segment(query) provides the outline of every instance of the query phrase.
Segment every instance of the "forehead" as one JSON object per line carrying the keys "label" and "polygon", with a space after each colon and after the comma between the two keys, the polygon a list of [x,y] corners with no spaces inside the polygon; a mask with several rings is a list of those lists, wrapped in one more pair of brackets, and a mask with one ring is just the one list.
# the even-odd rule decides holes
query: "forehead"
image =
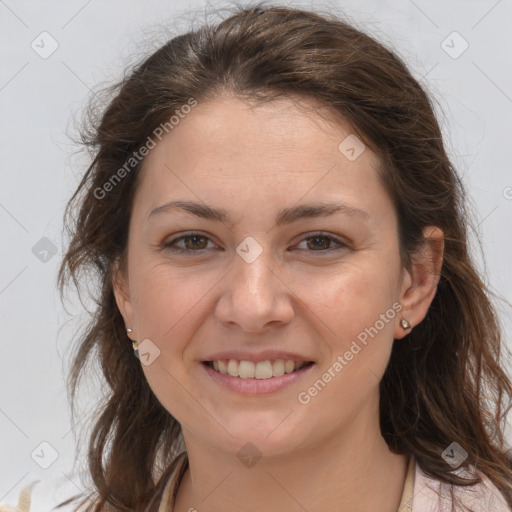
{"label": "forehead", "polygon": [[[204,103],[200,103],[175,126],[149,153],[144,164],[141,183],[136,198],[136,204],[143,203],[144,215],[150,209],[173,198],[206,200],[211,204],[222,195],[223,202],[230,201],[238,203],[245,199],[248,206],[259,201],[269,205],[275,202],[282,204],[288,196],[290,202],[297,202],[301,195],[309,194],[308,200],[337,191],[353,202],[359,197],[386,194],[378,176],[380,163],[376,155],[357,138],[349,124],[320,105],[291,98],[285,98],[266,103],[250,103],[235,97],[221,97]],[[355,148],[357,158],[349,158],[354,155],[346,152],[347,145]]]}
{"label": "forehead", "polygon": [[[326,107],[305,99],[289,97],[263,103],[249,102],[236,97],[223,96],[198,104],[188,115],[184,116],[153,152],[149,155],[148,163],[166,151],[170,157],[172,151],[174,161],[185,160],[189,162],[206,159],[216,156],[245,156],[247,159],[257,155],[257,161],[264,161],[281,154],[279,160],[302,160],[305,155],[316,160],[327,149],[329,154],[339,155],[338,144],[354,131],[347,122]],[[195,151],[186,151],[191,148]]]}

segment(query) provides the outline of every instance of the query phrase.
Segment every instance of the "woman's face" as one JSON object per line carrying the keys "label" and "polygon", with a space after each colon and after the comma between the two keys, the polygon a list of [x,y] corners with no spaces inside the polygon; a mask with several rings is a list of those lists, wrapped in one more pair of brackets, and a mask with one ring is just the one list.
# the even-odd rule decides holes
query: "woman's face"
{"label": "woman's face", "polygon": [[[376,173],[380,163],[374,153],[355,139],[348,125],[332,124],[313,112],[297,109],[289,99],[255,107],[235,98],[219,98],[194,108],[148,155],[141,184],[136,192],[129,232],[127,282],[116,286],[116,297],[127,326],[133,329],[131,337],[139,342],[142,366],[149,384],[161,403],[182,425],[185,441],[199,440],[226,452],[235,453],[250,441],[264,455],[280,454],[313,447],[348,431],[367,434],[378,429],[378,389],[394,340],[406,334],[398,324],[402,317],[410,319],[399,303],[411,280],[400,264],[396,215],[392,203]],[[164,206],[173,200],[195,204],[189,208]],[[244,377],[221,373],[225,365],[233,375],[264,377],[273,374],[269,379]],[[319,214],[326,205],[337,206],[331,213]],[[285,372],[311,361],[299,371]],[[221,221],[214,212],[224,215]]]}

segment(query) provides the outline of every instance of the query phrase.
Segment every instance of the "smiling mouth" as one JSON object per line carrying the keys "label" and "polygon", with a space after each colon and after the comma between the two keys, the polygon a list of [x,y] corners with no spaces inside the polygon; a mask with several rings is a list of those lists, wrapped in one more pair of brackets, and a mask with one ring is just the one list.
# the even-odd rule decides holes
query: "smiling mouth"
{"label": "smiling mouth", "polygon": [[295,373],[303,368],[313,365],[314,361],[298,361],[278,359],[262,361],[255,363],[251,361],[241,361],[230,359],[231,360],[204,361],[201,363],[219,373],[224,374],[243,379],[254,379],[263,380],[281,376],[285,374]]}

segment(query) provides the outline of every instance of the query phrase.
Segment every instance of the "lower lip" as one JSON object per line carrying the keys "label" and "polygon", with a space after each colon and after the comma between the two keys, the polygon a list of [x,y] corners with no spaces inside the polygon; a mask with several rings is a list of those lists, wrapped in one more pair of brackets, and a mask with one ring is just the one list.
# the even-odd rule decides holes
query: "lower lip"
{"label": "lower lip", "polygon": [[215,381],[229,389],[240,394],[251,395],[270,394],[281,390],[289,386],[303,378],[310,371],[314,364],[306,366],[297,371],[277,377],[273,377],[266,379],[245,379],[218,372],[204,364],[200,363],[203,368],[210,377]]}

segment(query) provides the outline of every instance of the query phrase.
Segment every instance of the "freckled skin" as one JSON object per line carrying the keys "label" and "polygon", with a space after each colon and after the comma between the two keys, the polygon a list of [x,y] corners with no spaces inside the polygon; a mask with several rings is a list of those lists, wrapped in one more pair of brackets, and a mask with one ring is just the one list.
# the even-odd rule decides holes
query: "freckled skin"
{"label": "freckled skin", "polygon": [[[368,148],[352,163],[337,148],[351,132],[349,124],[330,122],[318,114],[305,112],[288,99],[257,107],[235,98],[222,97],[197,107],[149,153],[142,182],[135,198],[129,233],[127,281],[116,283],[116,299],[127,325],[133,329],[132,340],[151,339],[161,350],[160,358],[143,370],[154,393],[167,410],[181,423],[190,463],[177,499],[176,512],[195,506],[198,510],[301,510],[290,494],[310,512],[332,510],[369,510],[396,511],[402,491],[406,457],[390,453],[380,433],[378,414],[378,386],[393,347],[406,333],[398,323],[403,316],[415,327],[423,318],[435,293],[436,278],[423,276],[420,282],[401,267],[398,249],[397,219],[394,207],[377,174],[379,158]],[[306,378],[279,392],[264,396],[240,396],[215,384],[200,363],[211,353],[231,349],[292,351],[316,362]],[[403,308],[306,406],[298,402],[296,395],[312,386],[357,337],[399,301]],[[367,219],[339,213],[275,227],[276,214],[282,208],[322,201],[347,203],[367,212]],[[146,220],[151,209],[176,199],[200,202],[229,211],[233,224],[199,218],[177,210]],[[161,245],[190,231],[201,231],[196,243],[203,251],[194,253],[192,240],[177,245],[190,251],[185,254],[174,253]],[[237,247],[247,236],[253,237],[264,251],[254,262],[248,263],[235,252]],[[249,441],[264,455],[253,468],[246,468],[235,455]],[[345,243],[336,251],[337,243],[310,240],[319,231]],[[219,485],[203,504],[200,500]]]}

